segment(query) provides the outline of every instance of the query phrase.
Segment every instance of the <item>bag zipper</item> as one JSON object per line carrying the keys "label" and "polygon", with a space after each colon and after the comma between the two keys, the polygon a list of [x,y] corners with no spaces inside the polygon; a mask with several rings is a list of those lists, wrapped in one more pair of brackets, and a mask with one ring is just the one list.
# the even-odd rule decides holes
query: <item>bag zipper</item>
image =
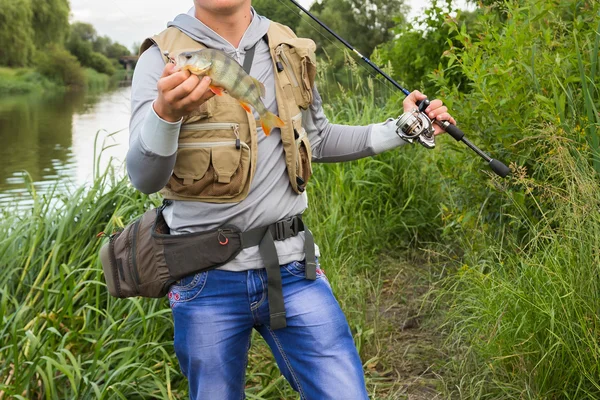
{"label": "bag zipper", "polygon": [[114,255],[115,250],[114,249],[114,242],[113,238],[118,234],[114,233],[110,236],[109,243],[109,255],[113,273],[113,276],[119,298],[123,298],[124,297],[122,293],[118,275],[119,273],[117,269],[118,268],[117,261]]}
{"label": "bag zipper", "polygon": [[[286,74],[292,83],[294,87],[299,87],[299,83],[294,71],[289,60],[283,51],[283,45],[279,45],[275,50],[276,58],[283,61],[287,68],[283,68],[286,72]],[[291,74],[287,72],[288,69],[291,70]]]}
{"label": "bag zipper", "polygon": [[140,219],[138,219],[135,223],[133,228],[133,232],[132,253],[133,278],[136,288],[136,292],[139,293],[139,289],[140,281],[139,274],[137,268],[137,260],[136,249],[137,237],[139,229]]}

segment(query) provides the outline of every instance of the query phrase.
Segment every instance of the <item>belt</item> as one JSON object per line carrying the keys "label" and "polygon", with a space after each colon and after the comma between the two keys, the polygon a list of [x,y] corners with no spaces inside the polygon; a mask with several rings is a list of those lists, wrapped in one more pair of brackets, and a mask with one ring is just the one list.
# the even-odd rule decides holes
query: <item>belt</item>
{"label": "belt", "polygon": [[305,226],[300,215],[281,220],[270,225],[249,230],[241,234],[242,242],[242,248],[247,248],[255,246],[259,246],[259,251],[265,265],[267,275],[268,287],[268,301],[270,313],[270,325],[271,329],[278,329],[286,327],[286,314],[282,289],[282,282],[279,261],[274,241],[281,241],[297,235],[300,231],[305,231],[305,240],[304,247],[306,268],[305,266],[305,277],[310,280],[316,280],[316,261],[314,245],[314,239],[311,233]]}

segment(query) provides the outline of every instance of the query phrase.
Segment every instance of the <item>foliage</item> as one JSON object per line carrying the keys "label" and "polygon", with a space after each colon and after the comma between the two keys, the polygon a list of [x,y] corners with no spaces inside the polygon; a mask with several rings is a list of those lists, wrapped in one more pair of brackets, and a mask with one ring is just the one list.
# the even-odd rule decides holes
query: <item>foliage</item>
{"label": "foliage", "polygon": [[87,83],[87,89],[92,92],[99,92],[107,89],[114,86],[115,83],[119,83],[113,81],[114,76],[110,77],[105,74],[97,72],[94,68],[85,68],[84,71]]}
{"label": "foliage", "polygon": [[97,37],[93,42],[93,50],[105,56],[110,59],[118,59],[123,56],[130,56],[131,52],[126,47],[121,44],[117,42],[113,42],[108,36],[103,36],[101,37]]}
{"label": "foliage", "polygon": [[[80,22],[72,24],[71,34],[67,43],[67,47],[70,52],[75,55],[83,66],[92,68],[101,73],[111,75],[115,73],[115,69],[111,61],[103,54],[94,50],[95,44],[98,40],[96,31],[92,25]],[[97,47],[107,52],[109,47],[112,43],[107,44],[105,38],[102,38],[99,45]]]}
{"label": "foliage", "polygon": [[69,17],[70,9],[68,0],[53,0],[35,1],[31,1],[31,7],[33,12],[33,16],[31,24],[34,31],[34,40],[36,48],[43,50],[45,46],[50,44],[63,45],[69,33]]}
{"label": "foliage", "polygon": [[[370,0],[366,1],[352,0],[323,0],[315,2],[311,7],[310,11],[339,35],[349,41],[359,52],[369,57],[376,46],[392,38],[391,28],[395,26],[398,21],[402,21],[405,8],[403,0],[386,1],[382,0]],[[308,18],[303,18],[297,30],[298,35],[313,38],[318,44],[318,54],[322,56],[326,54],[331,58],[336,71],[342,70],[344,63],[344,52],[340,50],[345,47],[322,28]]]}
{"label": "foliage", "polygon": [[[461,258],[456,272],[448,276],[437,293],[438,304],[448,303],[447,319],[443,327],[448,333],[447,349],[458,357],[451,367],[457,379],[447,378],[450,396],[499,398],[600,398],[600,351],[597,340],[600,329],[596,246],[600,224],[595,211],[600,205],[598,194],[598,128],[600,121],[596,112],[600,101],[597,78],[600,3],[590,1],[522,0],[504,2],[502,12],[496,6],[482,7],[477,13],[478,31],[471,32],[457,21],[448,20],[451,40],[461,43],[446,50],[447,66],[430,74],[431,84],[438,87],[468,137],[497,158],[512,162],[513,177],[504,183],[481,173],[481,161],[471,152],[444,138],[442,145],[447,155],[437,163],[446,179],[427,181],[425,185],[441,185],[446,194],[442,203],[443,237],[445,241],[460,243]],[[469,83],[467,87],[455,85],[451,74],[461,73]]]}
{"label": "foliage", "polygon": [[295,31],[300,23],[301,18],[300,14],[301,10],[297,8],[291,3],[278,0],[253,0],[252,5],[259,14],[265,16],[271,20],[286,25]]}
{"label": "foliage", "polygon": [[[68,0],[47,0],[43,1],[21,0],[0,0],[0,65],[12,67],[37,65],[41,74],[56,82],[64,82],[67,86],[80,87],[85,81],[85,74],[80,68],[80,64],[108,75],[114,75],[116,69],[121,67],[117,60],[122,56],[130,54],[126,47],[118,43],[114,43],[107,37],[99,37],[92,25],[81,23],[75,23],[69,27],[69,16],[70,10]],[[2,93],[40,91],[44,86],[21,79],[12,83],[2,82]],[[64,71],[60,71],[61,65],[58,55],[63,57]],[[62,48],[66,45],[67,51]]]}
{"label": "foliage", "polygon": [[50,92],[57,93],[61,92],[62,88],[52,81],[43,76],[39,72],[29,68],[4,68],[0,67],[0,96],[16,95],[25,94],[33,92]]}
{"label": "foliage", "polygon": [[32,22],[33,14],[30,0],[0,0],[0,65],[12,67],[20,67],[29,65],[32,59],[35,48],[34,45],[34,32],[32,28]]}
{"label": "foliage", "polygon": [[41,74],[50,79],[67,87],[82,87],[86,85],[86,79],[80,64],[76,57],[63,48],[55,46],[48,46],[47,51],[37,53],[36,62],[36,68]]}
{"label": "foliage", "polygon": [[[467,90],[465,76],[455,69],[448,69],[448,59],[444,57],[444,53],[454,47],[463,47],[459,40],[452,40],[450,32],[452,25],[465,26],[469,33],[476,32],[478,28],[476,12],[463,12],[454,9],[453,0],[433,0],[427,9],[411,23],[400,23],[392,29],[394,39],[383,43],[379,47],[382,62],[391,62],[394,76],[398,81],[403,82],[405,87],[419,89],[430,96],[436,95],[438,89],[432,80],[427,78],[433,69],[444,70],[446,77],[463,91]],[[458,13],[450,25],[449,21],[451,13]]]}

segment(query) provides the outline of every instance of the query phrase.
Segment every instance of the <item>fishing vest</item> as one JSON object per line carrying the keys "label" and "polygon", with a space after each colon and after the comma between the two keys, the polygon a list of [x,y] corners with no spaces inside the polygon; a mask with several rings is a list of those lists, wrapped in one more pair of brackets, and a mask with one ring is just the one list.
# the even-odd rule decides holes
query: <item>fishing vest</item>
{"label": "fishing vest", "polygon": [[[238,101],[225,92],[223,96],[214,96],[189,115],[184,116],[180,132],[176,161],[171,177],[161,193],[165,199],[197,201],[216,203],[234,203],[242,201],[247,196],[256,170],[258,150],[257,123],[252,113],[244,110]],[[313,99],[312,89],[316,73],[315,44],[312,40],[297,37],[290,28],[272,21],[266,36],[270,50],[275,78],[275,90],[279,116],[286,123],[280,130],[290,184],[295,193],[302,194],[312,173],[310,143],[303,127],[301,110],[309,107]],[[170,58],[183,51],[199,50],[206,47],[175,28],[171,27],[153,37],[145,40],[140,49],[140,54],[156,43],[163,55],[168,52]],[[165,55],[165,62],[169,61]]]}

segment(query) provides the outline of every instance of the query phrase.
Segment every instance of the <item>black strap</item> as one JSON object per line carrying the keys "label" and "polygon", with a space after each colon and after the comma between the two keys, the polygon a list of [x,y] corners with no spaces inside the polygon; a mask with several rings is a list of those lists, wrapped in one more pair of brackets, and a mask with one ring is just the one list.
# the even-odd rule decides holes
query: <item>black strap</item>
{"label": "black strap", "polygon": [[246,52],[244,61],[243,66],[244,71],[248,74],[250,74],[250,71],[254,57],[255,53],[256,44],[248,50]]}
{"label": "black strap", "polygon": [[278,257],[274,241],[277,240],[284,240],[290,237],[295,236],[301,231],[305,231],[305,241],[304,245],[305,259],[305,277],[310,280],[316,280],[316,260],[314,246],[314,239],[311,232],[304,225],[301,216],[295,216],[277,222],[271,225],[250,230],[242,233],[242,247],[247,248],[259,245],[259,251],[264,262],[267,274],[268,290],[268,299],[270,314],[270,325],[271,329],[278,329],[286,327],[286,314],[282,290],[282,282]]}
{"label": "black strap", "polygon": [[267,230],[261,241],[259,248],[260,253],[266,268],[268,288],[268,300],[270,315],[270,328],[274,330],[286,327],[286,314],[282,289],[282,281],[278,257],[273,239],[270,230]]}
{"label": "black strap", "polygon": [[305,240],[304,244],[305,260],[305,275],[306,279],[312,280],[316,280],[316,260],[314,240],[312,233],[307,229],[305,229]]}

